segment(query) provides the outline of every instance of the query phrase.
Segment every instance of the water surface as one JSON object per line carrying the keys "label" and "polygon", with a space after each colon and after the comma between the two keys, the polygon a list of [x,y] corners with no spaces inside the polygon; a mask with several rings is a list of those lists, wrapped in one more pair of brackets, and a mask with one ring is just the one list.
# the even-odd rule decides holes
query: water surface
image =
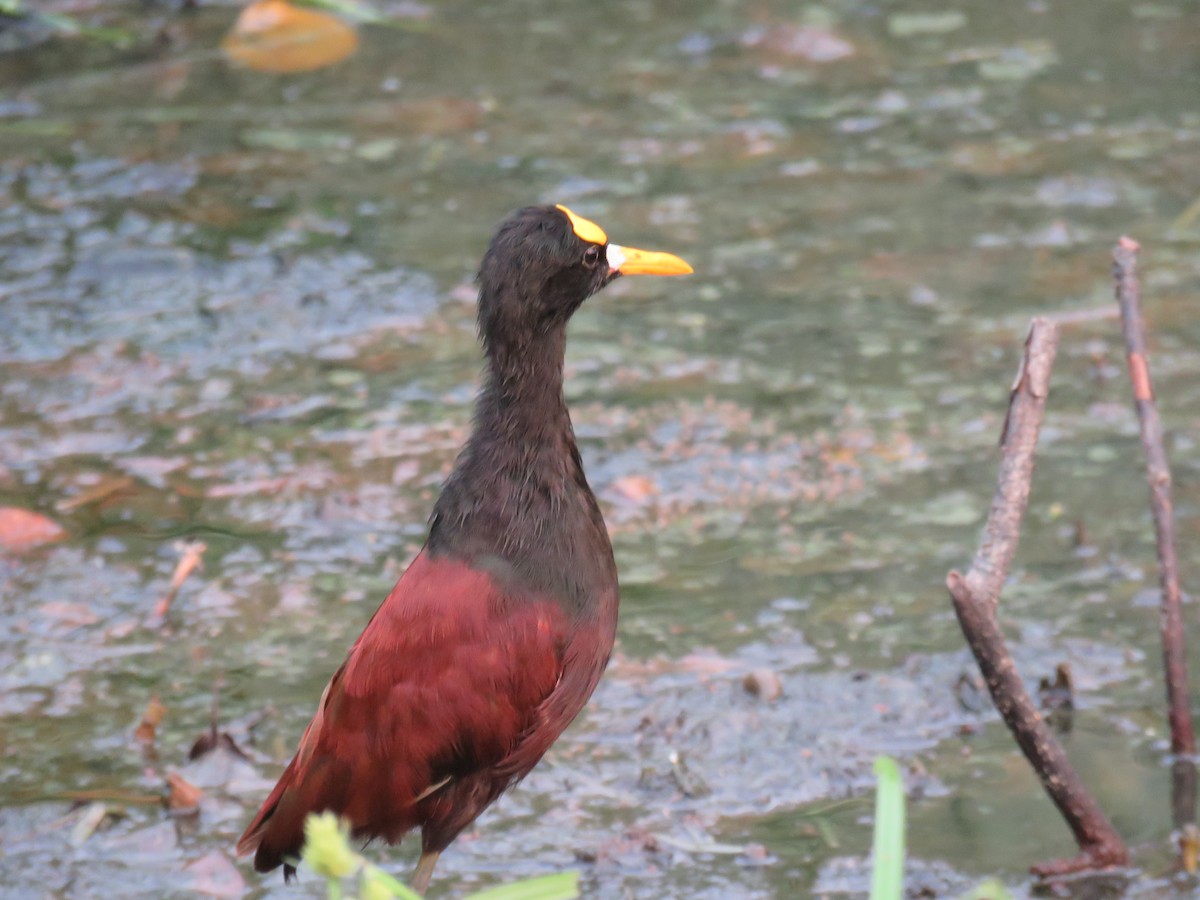
{"label": "water surface", "polygon": [[[423,538],[424,519],[466,430],[480,362],[473,332],[473,273],[494,224],[514,206],[559,201],[600,222],[616,241],[677,251],[698,270],[690,280],[626,279],[590,302],[573,322],[567,390],[590,479],[605,506],[625,589],[617,656],[589,709],[535,772],[442,858],[440,893],[578,866],[590,897],[750,897],[865,894],[873,756],[892,752],[908,770],[912,886],[950,897],[992,873],[1023,897],[1030,862],[1072,852],[1069,835],[991,710],[960,702],[954,685],[973,669],[942,585],[947,569],[968,564],[994,483],[997,433],[1029,316],[1083,313],[1064,328],[1024,541],[1001,611],[1020,669],[1035,680],[1068,661],[1080,696],[1067,748],[1135,852],[1132,896],[1192,896],[1194,883],[1172,879],[1152,533],[1118,329],[1110,317],[1109,248],[1121,232],[1142,240],[1154,371],[1173,461],[1185,588],[1197,567],[1200,327],[1191,312],[1200,282],[1200,223],[1171,224],[1200,194],[1200,10],[1185,1],[1137,4],[1084,0],[951,10],[895,2],[663,4],[381,2],[403,27],[366,27],[357,56],[329,70],[286,78],[230,69],[215,49],[237,8],[208,2],[193,14],[104,1],[81,14],[133,32],[131,48],[58,38],[0,55],[0,503],[39,510],[65,525],[69,539],[0,565],[0,881],[16,896],[162,896],[179,892],[321,897],[311,876],[292,890],[233,866],[230,846],[294,747],[328,676]],[[176,771],[206,791],[198,820],[176,820],[156,806],[109,800],[115,817],[77,846],[68,791],[150,796]],[[187,748],[208,725],[215,684],[222,718],[252,757],[187,763]],[[209,546],[161,629],[146,624],[188,537]],[[131,738],[142,709],[156,694],[168,708],[150,759]],[[742,690],[746,672],[777,672],[783,697],[770,704]],[[407,873],[414,850],[371,853]]]}

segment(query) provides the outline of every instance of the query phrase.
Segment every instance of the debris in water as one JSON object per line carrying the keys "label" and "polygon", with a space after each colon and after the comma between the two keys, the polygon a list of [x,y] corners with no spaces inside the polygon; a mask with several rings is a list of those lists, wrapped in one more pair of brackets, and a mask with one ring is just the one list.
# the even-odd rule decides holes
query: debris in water
{"label": "debris in water", "polygon": [[1181,863],[1185,871],[1190,875],[1195,875],[1200,864],[1200,831],[1194,823],[1188,823],[1180,830],[1179,843]]}
{"label": "debris in water", "polygon": [[742,680],[742,686],[746,692],[766,702],[771,703],[779,699],[783,692],[782,682],[777,673],[772,670],[759,668],[747,673]]}
{"label": "debris in water", "polygon": [[232,61],[255,71],[282,74],[312,71],[332,65],[353,54],[358,46],[358,36],[353,27],[327,13],[293,6],[284,0],[258,0],[242,10],[230,32],[222,42],[222,49]]}
{"label": "debris in water", "polygon": [[210,724],[209,729],[198,737],[189,750],[188,759],[194,761],[208,754],[220,749],[226,750],[243,759],[249,759],[228,732],[219,730],[219,716],[220,710],[219,699],[220,691],[224,679],[219,675],[214,682]]}
{"label": "debris in water", "polygon": [[108,814],[108,808],[105,803],[97,801],[90,804],[85,808],[79,820],[71,831],[70,842],[72,846],[80,846],[88,840],[101,824]]}
{"label": "debris in water", "polygon": [[160,702],[159,698],[156,694],[149,701],[134,734],[134,740],[145,745],[151,745],[155,742],[157,728],[164,718],[168,708]]}
{"label": "debris in water", "polygon": [[62,540],[66,535],[65,529],[47,517],[38,513],[15,507],[0,507],[0,550],[16,553],[22,552],[42,544]]}
{"label": "debris in water", "polygon": [[1073,681],[1068,663],[1062,662],[1056,666],[1054,682],[1043,676],[1040,680],[1038,690],[1039,703],[1042,709],[1053,711],[1065,709],[1071,709],[1075,708]]}
{"label": "debris in water", "polygon": [[207,550],[207,545],[202,542],[180,541],[174,545],[175,549],[180,552],[181,556],[174,571],[168,592],[156,603],[153,613],[154,620],[161,622],[167,614],[173,601],[177,595],[184,582],[193,571],[200,566],[203,553]]}
{"label": "debris in water", "polygon": [[190,783],[180,775],[176,773],[169,773],[166,779],[169,790],[167,805],[172,812],[189,813],[197,811],[204,791]]}

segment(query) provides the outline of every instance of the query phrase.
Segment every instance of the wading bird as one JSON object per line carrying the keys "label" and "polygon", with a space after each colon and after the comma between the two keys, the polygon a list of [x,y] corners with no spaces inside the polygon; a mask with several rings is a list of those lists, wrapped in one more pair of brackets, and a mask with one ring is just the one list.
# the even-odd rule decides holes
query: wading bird
{"label": "wading bird", "polygon": [[623,274],[677,275],[693,271],[677,256],[613,245],[599,226],[560,205],[522,208],[501,223],[484,256],[479,275],[478,324],[486,361],[486,377],[476,402],[473,430],[431,513],[427,543],[380,606],[326,688],[295,755],[237,845],[239,855],[255,853],[255,869],[266,872],[282,865],[290,876],[302,848],[306,815],[331,810],[349,822],[353,837],[397,842],[413,828],[422,829],[422,852],[412,883],[423,894],[440,853],[504,791],[527,774],[581,710],[599,681],[613,647],[618,612],[618,583],[612,549],[597,502],[585,478],[562,388],[567,322],[587,298]]}

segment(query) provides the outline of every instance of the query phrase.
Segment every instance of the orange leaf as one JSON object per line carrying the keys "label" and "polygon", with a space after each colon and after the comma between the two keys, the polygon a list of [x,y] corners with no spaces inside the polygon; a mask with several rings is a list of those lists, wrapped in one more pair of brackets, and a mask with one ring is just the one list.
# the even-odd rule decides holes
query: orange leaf
{"label": "orange leaf", "polygon": [[311,71],[334,64],[354,53],[358,45],[358,35],[351,26],[332,16],[318,11],[295,7],[283,0],[257,0],[242,11],[231,30],[222,42],[222,49],[231,60],[255,71],[275,73],[293,73]]}
{"label": "orange leaf", "polygon": [[170,792],[168,803],[169,808],[176,811],[194,809],[198,806],[203,795],[203,791],[185,780],[180,774],[171,773],[166,776]]}
{"label": "orange leaf", "polygon": [[150,744],[154,742],[157,728],[165,716],[167,709],[165,705],[161,703],[158,697],[154,695],[149,702],[134,735],[134,739],[141,743]]}
{"label": "orange leaf", "polygon": [[52,520],[38,513],[14,507],[0,507],[0,549],[15,552],[20,552],[41,544],[61,540],[66,536],[64,529]]}

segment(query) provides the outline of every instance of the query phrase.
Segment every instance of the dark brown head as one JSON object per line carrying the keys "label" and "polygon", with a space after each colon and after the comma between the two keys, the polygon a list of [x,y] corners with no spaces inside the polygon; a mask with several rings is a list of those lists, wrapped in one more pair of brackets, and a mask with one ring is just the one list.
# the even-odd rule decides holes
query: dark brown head
{"label": "dark brown head", "polygon": [[693,269],[674,255],[637,250],[612,244],[599,226],[561,206],[534,206],[518,210],[501,223],[486,252],[480,270],[479,326],[486,348],[499,343],[521,347],[531,339],[562,327],[586,299],[623,274],[689,274]]}

